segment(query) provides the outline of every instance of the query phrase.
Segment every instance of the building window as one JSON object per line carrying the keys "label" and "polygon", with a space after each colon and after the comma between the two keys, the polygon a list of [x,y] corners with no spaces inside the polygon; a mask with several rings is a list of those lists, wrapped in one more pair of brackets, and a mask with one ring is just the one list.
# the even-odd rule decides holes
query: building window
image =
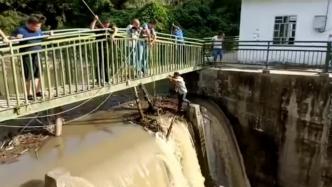
{"label": "building window", "polygon": [[276,17],[275,18],[274,30],[273,39],[273,43],[276,44],[294,44],[296,31],[296,27],[297,17],[295,16],[278,16]]}

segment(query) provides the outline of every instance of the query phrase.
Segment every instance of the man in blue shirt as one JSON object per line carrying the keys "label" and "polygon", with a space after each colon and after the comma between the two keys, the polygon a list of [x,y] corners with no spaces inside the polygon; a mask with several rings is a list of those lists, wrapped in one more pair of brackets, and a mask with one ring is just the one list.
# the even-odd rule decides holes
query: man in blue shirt
{"label": "man in blue shirt", "polygon": [[182,29],[178,26],[174,24],[172,26],[173,30],[172,28],[172,34],[175,35],[176,42],[179,43],[183,43],[184,41],[184,37]]}
{"label": "man in blue shirt", "polygon": [[177,44],[175,49],[174,50],[175,56],[176,54],[176,59],[177,63],[181,64],[185,64],[187,63],[185,58],[184,41],[184,35],[182,30],[180,26],[177,26],[178,24],[177,25],[173,23],[172,26],[172,30],[171,32],[174,37],[176,44]]}
{"label": "man in blue shirt", "polygon": [[[41,68],[39,64],[40,59],[39,58],[38,51],[42,49],[42,46],[37,44],[42,42],[42,38],[43,34],[41,30],[41,27],[46,17],[34,15],[29,17],[25,25],[17,29],[14,33],[14,37],[19,39],[32,38],[29,40],[20,41],[20,45],[31,45],[26,47],[22,47],[20,50],[21,53],[26,52],[30,52],[30,54],[22,55],[23,64],[23,68],[26,84],[26,88],[28,95],[28,100],[33,100],[34,98],[33,94],[32,89],[35,89],[36,97],[41,97],[42,95],[40,88],[40,74]],[[31,81],[35,81],[35,88],[31,88]]]}

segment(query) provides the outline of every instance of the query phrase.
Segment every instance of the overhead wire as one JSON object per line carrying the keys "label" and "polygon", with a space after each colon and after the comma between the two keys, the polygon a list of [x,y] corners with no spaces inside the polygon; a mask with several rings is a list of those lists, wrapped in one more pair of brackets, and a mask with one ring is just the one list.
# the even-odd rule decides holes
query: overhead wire
{"label": "overhead wire", "polygon": [[[56,113],[44,115],[39,115],[38,118],[45,118],[54,116],[62,114],[64,114],[71,111],[76,109],[86,104],[92,100],[93,99],[95,98],[93,97],[90,98],[79,104],[73,107],[63,111]],[[34,119],[36,118],[36,116],[33,116],[29,117],[20,117],[14,120],[19,120]],[[97,95],[101,90],[101,89],[96,93]]]}

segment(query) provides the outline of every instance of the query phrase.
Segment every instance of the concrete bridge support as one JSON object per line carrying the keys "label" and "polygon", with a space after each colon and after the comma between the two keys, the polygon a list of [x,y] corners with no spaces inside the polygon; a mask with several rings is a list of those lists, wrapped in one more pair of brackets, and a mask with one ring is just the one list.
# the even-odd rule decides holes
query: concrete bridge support
{"label": "concrete bridge support", "polygon": [[308,73],[273,71],[267,74],[253,70],[226,70],[215,68],[203,70],[198,74],[190,74],[190,90],[195,90],[195,94],[210,97],[218,101],[232,122],[247,168],[247,172],[253,186],[257,187],[264,186],[275,186],[292,187],[296,186],[307,187],[325,187],[332,186],[332,151],[331,104],[332,91],[331,78]]}

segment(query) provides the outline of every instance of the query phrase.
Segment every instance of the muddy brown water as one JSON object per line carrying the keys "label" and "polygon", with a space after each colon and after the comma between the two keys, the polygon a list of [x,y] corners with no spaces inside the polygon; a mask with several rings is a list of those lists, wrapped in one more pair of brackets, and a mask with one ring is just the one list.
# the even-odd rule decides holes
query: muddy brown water
{"label": "muddy brown water", "polygon": [[[86,169],[87,164],[92,165],[96,165],[109,157],[113,157],[118,153],[124,153],[120,149],[137,148],[141,146],[156,146],[151,141],[151,137],[143,130],[139,127],[122,123],[122,118],[110,119],[111,115],[105,112],[103,113],[99,113],[97,118],[92,121],[88,120],[85,122],[74,123],[65,127],[63,132],[64,132],[62,137],[54,138],[50,139],[37,153],[33,152],[20,157],[19,161],[11,164],[0,166],[0,175],[1,187],[36,187],[43,186],[43,179],[45,173],[55,168],[65,166],[71,170],[73,174],[77,174]],[[123,159],[122,164],[128,164]],[[129,154],[128,153],[127,157],[134,156]]]}
{"label": "muddy brown water", "polygon": [[[134,114],[136,110],[111,109],[98,112],[78,122],[72,123],[64,127],[63,136],[51,139],[37,152],[32,152],[20,157],[18,162],[0,166],[0,187],[44,187],[44,174],[56,168],[64,168],[70,171],[72,176],[77,177],[66,181],[68,186],[77,187],[89,186],[98,187],[204,187],[204,181],[190,134],[184,123],[176,125],[170,142],[166,142],[160,135],[148,133],[139,126],[128,123],[127,119]],[[247,182],[246,176],[243,176],[239,164],[239,158],[232,137],[227,136],[228,130],[218,116],[218,111],[208,112],[214,124],[207,129],[209,136],[206,140],[210,160],[209,164],[210,172],[217,184],[227,187],[231,184],[235,187],[240,187]],[[166,93],[168,89],[167,81],[157,85],[162,94]],[[120,94],[124,101],[132,97],[131,91],[127,91]],[[214,110],[213,106],[207,105],[208,110]],[[154,85],[148,85],[151,91]],[[113,102],[109,103],[113,106],[117,104]]]}
{"label": "muddy brown water", "polygon": [[[161,187],[204,187],[204,179],[201,173],[198,161],[189,131],[185,125],[181,123],[177,124],[173,134],[171,140],[167,141],[159,134],[149,133],[139,126],[123,121],[129,116],[137,112],[135,110],[124,110],[104,111],[100,111],[81,121],[73,123],[64,127],[64,132],[62,137],[52,138],[36,153],[25,154],[18,162],[0,166],[0,175],[1,187],[44,187],[44,174],[56,168],[64,168],[69,171],[73,177],[65,179],[62,183],[69,186],[78,187],[88,186],[97,187],[152,187],[156,186]],[[166,118],[163,123],[165,124],[167,130],[171,118]]]}

